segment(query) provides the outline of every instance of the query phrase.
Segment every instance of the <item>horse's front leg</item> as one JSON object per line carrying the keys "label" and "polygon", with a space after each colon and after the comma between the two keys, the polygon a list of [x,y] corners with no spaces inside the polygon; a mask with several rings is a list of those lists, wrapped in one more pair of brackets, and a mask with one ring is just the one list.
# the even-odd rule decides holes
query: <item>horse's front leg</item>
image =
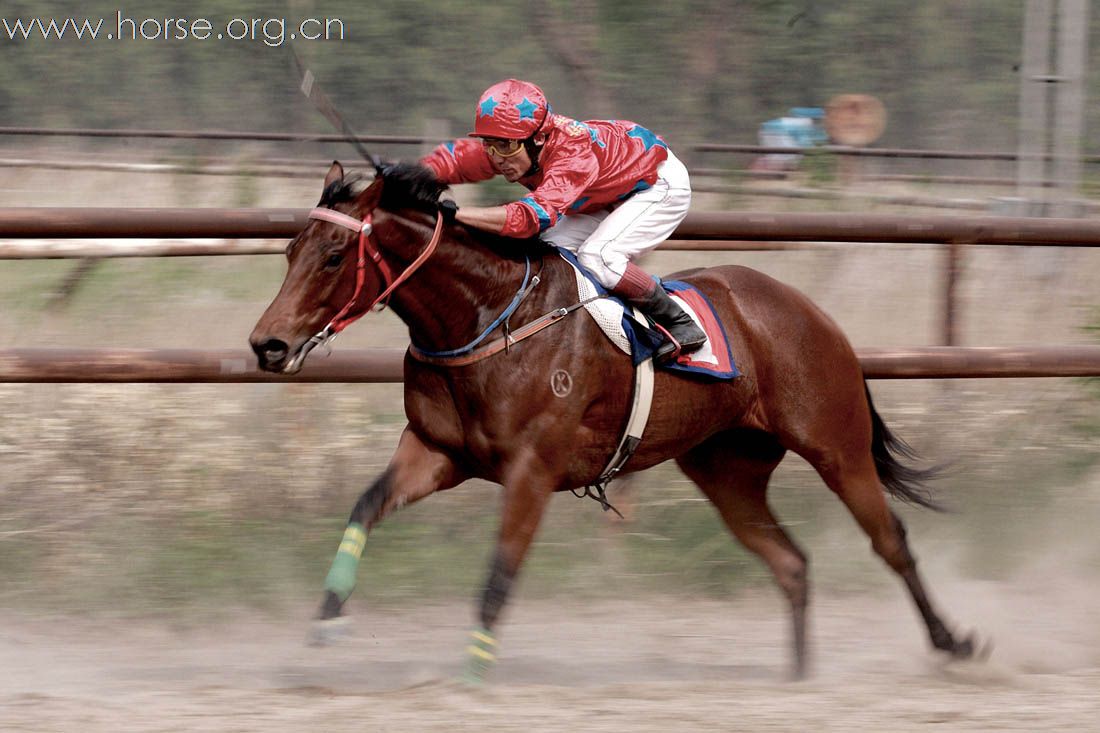
{"label": "horse's front leg", "polygon": [[420,437],[407,426],[395,453],[385,471],[360,498],[353,509],[341,542],[325,582],[325,593],[319,617],[322,621],[340,616],[342,607],[354,589],[358,567],[368,533],[373,526],[395,509],[418,500],[436,491],[452,487],[466,478],[452,459],[443,451]]}
{"label": "horse's front leg", "polygon": [[540,470],[538,460],[524,461],[523,473],[505,481],[504,488],[504,501],[498,539],[489,575],[482,595],[479,612],[479,627],[472,632],[464,678],[475,684],[481,682],[495,662],[497,643],[493,631],[520,568],[533,540],[556,484],[544,467]]}

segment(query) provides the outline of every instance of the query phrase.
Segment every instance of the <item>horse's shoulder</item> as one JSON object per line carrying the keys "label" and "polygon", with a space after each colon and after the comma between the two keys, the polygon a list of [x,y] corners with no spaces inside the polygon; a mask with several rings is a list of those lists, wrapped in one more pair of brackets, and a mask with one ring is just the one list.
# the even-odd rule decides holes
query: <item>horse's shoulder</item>
{"label": "horse's shoulder", "polygon": [[430,443],[448,449],[457,450],[465,443],[465,436],[462,420],[453,392],[453,383],[447,371],[419,362],[406,354],[404,368],[404,397],[405,411],[410,427]]}

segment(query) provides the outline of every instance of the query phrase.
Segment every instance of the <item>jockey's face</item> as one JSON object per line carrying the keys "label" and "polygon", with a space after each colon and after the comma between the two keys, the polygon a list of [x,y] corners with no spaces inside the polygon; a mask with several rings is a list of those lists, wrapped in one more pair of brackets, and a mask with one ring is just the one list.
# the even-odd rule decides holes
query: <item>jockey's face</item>
{"label": "jockey's face", "polygon": [[516,182],[530,171],[532,162],[525,145],[520,140],[503,140],[492,138],[483,138],[482,143],[495,171],[502,175],[510,182]]}

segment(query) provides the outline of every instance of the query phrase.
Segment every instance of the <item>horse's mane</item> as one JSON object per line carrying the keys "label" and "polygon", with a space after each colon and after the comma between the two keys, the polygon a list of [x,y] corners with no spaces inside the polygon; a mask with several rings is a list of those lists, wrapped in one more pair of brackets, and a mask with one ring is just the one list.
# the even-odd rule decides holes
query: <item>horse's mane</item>
{"label": "horse's mane", "polygon": [[[446,185],[437,180],[433,172],[426,167],[415,163],[394,163],[383,165],[377,175],[383,180],[382,196],[379,206],[387,210],[413,209],[433,214],[438,209],[440,194],[447,189]],[[328,206],[353,200],[373,180],[360,173],[353,173],[329,185],[324,191],[319,205]]]}
{"label": "horse's mane", "polygon": [[[389,163],[383,165],[377,175],[383,179],[382,195],[379,207],[388,211],[411,209],[435,215],[439,208],[440,195],[448,189],[447,185],[439,181],[431,169],[417,163]],[[326,188],[319,205],[327,206],[352,200],[373,180],[360,173],[350,175]],[[471,229],[471,233],[479,240],[508,259],[516,257],[518,240]],[[546,252],[549,246],[536,237],[526,242],[527,246],[537,252]]]}
{"label": "horse's mane", "polygon": [[440,196],[448,187],[437,179],[433,171],[425,166],[415,163],[397,163],[383,166],[380,174],[384,182],[380,207],[389,210],[408,208],[434,213],[438,208]]}

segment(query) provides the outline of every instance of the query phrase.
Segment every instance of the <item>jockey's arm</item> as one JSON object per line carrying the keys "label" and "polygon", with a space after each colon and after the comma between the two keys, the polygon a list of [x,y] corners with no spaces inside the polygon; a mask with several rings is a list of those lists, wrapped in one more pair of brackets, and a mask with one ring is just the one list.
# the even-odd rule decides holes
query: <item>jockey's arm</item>
{"label": "jockey's arm", "polygon": [[481,230],[496,234],[500,234],[503,230],[507,219],[507,206],[482,207],[464,206],[457,210],[455,217],[456,221]]}

